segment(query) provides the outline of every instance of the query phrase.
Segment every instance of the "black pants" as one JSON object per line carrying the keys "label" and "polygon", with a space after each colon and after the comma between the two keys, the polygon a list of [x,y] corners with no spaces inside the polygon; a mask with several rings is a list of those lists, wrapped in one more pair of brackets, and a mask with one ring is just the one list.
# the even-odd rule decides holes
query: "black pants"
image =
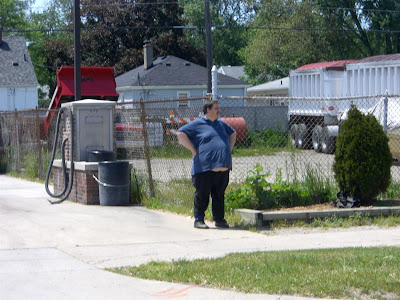
{"label": "black pants", "polygon": [[211,193],[212,201],[212,212],[214,220],[220,220],[224,219],[224,194],[229,182],[229,170],[222,172],[215,172],[211,171],[199,173],[192,176],[192,183],[195,188],[194,199],[194,215],[196,219],[200,219],[204,218],[205,212],[209,204],[209,198]]}

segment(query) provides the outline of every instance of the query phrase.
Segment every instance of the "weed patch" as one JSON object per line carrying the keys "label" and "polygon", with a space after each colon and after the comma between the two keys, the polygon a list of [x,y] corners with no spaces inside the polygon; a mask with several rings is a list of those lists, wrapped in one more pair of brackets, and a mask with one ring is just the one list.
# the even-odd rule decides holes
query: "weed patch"
{"label": "weed patch", "polygon": [[231,192],[227,193],[226,199],[227,209],[247,208],[252,209],[267,209],[287,207],[304,206],[315,204],[325,203],[331,201],[335,195],[336,188],[333,182],[321,175],[319,172],[308,165],[305,169],[304,181],[298,180],[296,171],[294,173],[293,180],[287,179],[283,181],[281,169],[277,171],[275,181],[270,184],[266,179],[271,175],[268,173],[263,173],[263,168],[258,163],[253,169],[249,171],[249,175],[245,180],[242,186]]}

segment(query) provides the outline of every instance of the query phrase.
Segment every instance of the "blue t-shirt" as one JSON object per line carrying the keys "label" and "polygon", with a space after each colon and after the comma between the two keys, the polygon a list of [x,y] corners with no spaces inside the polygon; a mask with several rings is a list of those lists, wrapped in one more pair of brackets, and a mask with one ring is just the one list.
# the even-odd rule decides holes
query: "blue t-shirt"
{"label": "blue t-shirt", "polygon": [[197,155],[193,159],[191,174],[192,175],[199,173],[210,171],[212,169],[225,167],[232,170],[232,160],[229,142],[229,137],[235,130],[225,122],[218,119],[213,122],[204,117],[187,124],[180,128],[177,132],[184,132],[197,150]]}

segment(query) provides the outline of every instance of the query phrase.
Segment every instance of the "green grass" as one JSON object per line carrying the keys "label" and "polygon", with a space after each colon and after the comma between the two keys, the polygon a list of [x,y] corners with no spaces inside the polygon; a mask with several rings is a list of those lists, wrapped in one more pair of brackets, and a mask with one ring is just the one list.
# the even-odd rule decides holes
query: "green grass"
{"label": "green grass", "polygon": [[[51,153],[43,148],[42,151],[42,156],[41,154],[42,163],[40,166],[38,163],[38,158],[37,151],[28,152],[20,151],[20,172],[12,171],[9,172],[9,175],[15,177],[25,179],[36,182],[44,183],[48,167],[51,157]],[[9,165],[8,168],[12,168]],[[39,168],[41,170],[39,173]]]}
{"label": "green grass", "polygon": [[[164,210],[175,213],[189,216],[193,216],[193,199],[194,187],[193,187],[190,179],[182,179],[178,180],[173,180],[167,183],[159,182],[155,182],[156,196],[155,198],[149,198],[143,199],[143,203],[147,208],[154,209]],[[240,216],[227,210],[225,216],[229,224],[239,224],[241,221]],[[211,204],[205,215],[206,220],[212,220]],[[233,183],[228,186],[227,192],[238,187],[238,185]]]}
{"label": "green grass", "polygon": [[381,194],[381,198],[386,199],[400,199],[400,182],[396,182],[392,181],[389,186],[385,192]]}
{"label": "green grass", "polygon": [[128,267],[109,269],[114,272],[130,276],[156,280],[175,282],[206,286],[214,288],[234,290],[246,293],[260,293],[294,295],[298,295],[310,297],[347,298],[400,299],[400,247],[375,247],[373,248],[357,248],[293,251],[269,252],[262,252],[246,254],[230,254],[225,257],[216,259],[201,259],[193,261],[154,262],[136,267]]}
{"label": "green grass", "polygon": [[182,146],[180,145],[166,145],[168,146],[158,147],[151,147],[150,150],[150,157],[153,158],[165,158],[185,159],[189,159],[193,158],[191,152]]}
{"label": "green grass", "polygon": [[352,216],[345,218],[334,216],[328,218],[322,219],[319,218],[310,220],[309,222],[303,221],[294,221],[294,222],[283,220],[285,221],[275,221],[270,223],[269,227],[273,229],[301,227],[306,228],[346,228],[362,226],[368,226],[391,227],[398,226],[400,223],[400,215],[394,215],[374,217],[366,216],[360,216],[362,215],[357,213]]}
{"label": "green grass", "polygon": [[232,152],[232,156],[235,157],[247,157],[268,156],[272,156],[279,152],[288,151],[292,152],[296,150],[287,147],[275,148],[271,148],[260,146],[252,146],[245,148],[235,147]]}

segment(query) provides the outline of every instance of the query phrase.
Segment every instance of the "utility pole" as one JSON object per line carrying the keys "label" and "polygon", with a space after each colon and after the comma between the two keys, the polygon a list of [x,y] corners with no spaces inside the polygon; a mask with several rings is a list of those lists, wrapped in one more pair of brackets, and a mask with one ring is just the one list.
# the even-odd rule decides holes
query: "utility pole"
{"label": "utility pole", "polygon": [[74,87],[75,101],[81,100],[81,68],[80,33],[80,0],[74,0],[74,13],[73,17],[74,27]]}
{"label": "utility pole", "polygon": [[211,82],[212,82],[211,70],[213,65],[212,64],[212,46],[211,27],[210,8],[209,4],[209,0],[205,0],[205,17],[206,37],[206,44],[207,64],[207,93],[211,93],[212,91],[212,86]]}

